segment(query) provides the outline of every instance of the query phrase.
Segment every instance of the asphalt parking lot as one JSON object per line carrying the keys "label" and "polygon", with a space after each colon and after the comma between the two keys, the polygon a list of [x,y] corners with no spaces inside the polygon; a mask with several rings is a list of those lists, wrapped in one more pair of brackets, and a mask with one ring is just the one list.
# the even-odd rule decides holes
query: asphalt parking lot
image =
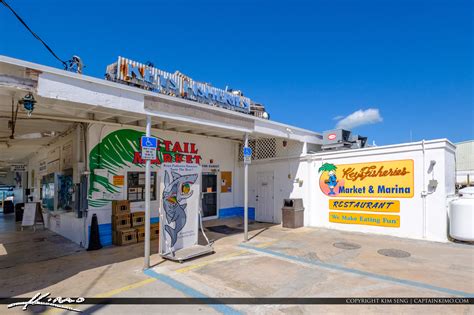
{"label": "asphalt parking lot", "polygon": [[[162,260],[156,253],[157,241],[153,242],[152,268],[143,271],[143,243],[122,247],[113,246],[92,252],[85,251],[66,241],[58,241],[56,236],[49,231],[40,231],[21,234],[23,238],[15,238],[16,247],[21,246],[23,254],[12,251],[2,256],[0,267],[0,296],[31,296],[38,292],[50,292],[54,296],[119,297],[363,297],[461,297],[474,296],[474,246],[465,244],[425,242],[390,237],[312,228],[286,229],[278,225],[255,223],[250,226],[250,242],[242,243],[242,233],[225,235],[208,231],[208,236],[214,240],[216,253],[181,263]],[[115,314],[140,313],[196,313],[255,314],[264,312],[274,314],[308,314],[316,312],[347,313],[440,313],[473,314],[473,306],[455,305],[361,305],[357,306],[341,305],[278,305],[111,305],[81,306],[85,313]],[[207,226],[224,224],[238,229],[241,223],[238,218],[224,221],[207,222]],[[0,234],[0,241],[7,250],[14,247],[8,245],[13,239],[11,234]],[[47,248],[48,256],[37,257],[34,250],[28,251],[27,246]],[[20,309],[6,310],[5,314],[23,313]],[[36,239],[44,237],[44,241],[31,242],[33,234]],[[43,308],[35,311],[48,311]]]}

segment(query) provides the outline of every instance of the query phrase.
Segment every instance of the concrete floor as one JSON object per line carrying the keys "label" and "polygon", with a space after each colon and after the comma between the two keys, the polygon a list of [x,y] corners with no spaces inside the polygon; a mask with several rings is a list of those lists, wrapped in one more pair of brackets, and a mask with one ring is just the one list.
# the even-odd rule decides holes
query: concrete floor
{"label": "concrete floor", "polygon": [[[180,264],[163,260],[156,254],[158,245],[156,241],[152,241],[152,268],[143,273],[143,243],[122,247],[113,246],[90,252],[49,231],[18,231],[12,216],[0,215],[0,297],[31,296],[38,292],[50,292],[54,296],[115,297],[367,297],[425,297],[474,296],[474,249],[473,245],[436,243],[314,228],[286,229],[280,226],[257,223],[250,225],[251,241],[242,244],[243,234],[227,235],[208,232],[209,238],[216,240],[214,246],[216,253]],[[316,312],[369,314],[374,313],[393,313],[474,314],[473,306],[374,305],[366,306],[332,305],[275,305],[271,306],[225,305],[170,305],[166,306],[150,305],[85,305],[78,307],[87,313],[112,314],[227,313],[311,314]],[[377,253],[382,249],[396,249],[409,253],[410,257],[400,258],[388,257]],[[239,226],[241,218],[207,222],[205,226],[226,224],[230,226]],[[18,307],[1,314],[24,314]],[[39,313],[46,309],[36,308]]]}

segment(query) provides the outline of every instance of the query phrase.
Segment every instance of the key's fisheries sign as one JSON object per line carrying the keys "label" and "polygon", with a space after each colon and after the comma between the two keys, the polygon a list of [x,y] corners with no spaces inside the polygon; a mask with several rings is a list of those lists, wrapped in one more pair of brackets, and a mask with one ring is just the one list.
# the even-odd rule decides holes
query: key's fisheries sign
{"label": "key's fisheries sign", "polygon": [[163,94],[182,98],[246,113],[250,113],[250,108],[251,100],[240,93],[235,94],[230,91],[213,87],[209,84],[195,81],[189,77],[179,72],[171,73],[156,68],[151,65],[147,65],[133,61],[123,57],[119,57],[117,62],[108,66],[106,73],[106,78],[110,80],[121,82],[140,87],[155,92]]}
{"label": "key's fisheries sign", "polygon": [[322,192],[329,197],[365,197],[388,198],[412,198],[414,195],[414,164],[413,160],[395,160],[393,161],[371,162],[352,164],[343,164],[337,165],[329,163],[324,163],[319,169],[320,176],[319,181],[319,185]]}

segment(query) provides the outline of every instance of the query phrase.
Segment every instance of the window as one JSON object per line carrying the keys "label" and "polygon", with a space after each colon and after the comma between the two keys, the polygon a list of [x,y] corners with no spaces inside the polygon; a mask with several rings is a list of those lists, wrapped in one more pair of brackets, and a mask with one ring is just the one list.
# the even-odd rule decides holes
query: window
{"label": "window", "polygon": [[217,216],[217,174],[207,173],[202,173],[202,208],[204,217],[210,217]]}
{"label": "window", "polygon": [[[267,159],[276,157],[277,145],[276,138],[261,138],[257,139],[249,139],[249,147],[252,148],[252,159],[256,160]],[[242,144],[239,144],[239,161],[243,161],[243,153]]]}
{"label": "window", "polygon": [[[127,172],[127,198],[130,202],[143,201],[145,200],[145,172]],[[151,172],[151,200],[156,200],[156,172]]]}

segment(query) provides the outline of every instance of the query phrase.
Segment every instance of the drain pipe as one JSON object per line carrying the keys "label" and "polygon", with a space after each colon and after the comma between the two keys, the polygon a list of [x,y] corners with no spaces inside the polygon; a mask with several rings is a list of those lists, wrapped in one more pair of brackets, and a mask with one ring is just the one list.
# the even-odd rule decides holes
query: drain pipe
{"label": "drain pipe", "polygon": [[423,162],[422,160],[423,165],[422,170],[423,174],[422,179],[423,186],[423,190],[421,193],[422,200],[423,222],[422,236],[424,240],[426,237],[426,224],[427,226],[426,217],[426,200],[427,196],[426,183],[426,173],[425,175],[426,169],[426,163],[425,154],[426,156],[425,147],[425,140],[423,139],[421,145],[422,143],[422,148]]}

